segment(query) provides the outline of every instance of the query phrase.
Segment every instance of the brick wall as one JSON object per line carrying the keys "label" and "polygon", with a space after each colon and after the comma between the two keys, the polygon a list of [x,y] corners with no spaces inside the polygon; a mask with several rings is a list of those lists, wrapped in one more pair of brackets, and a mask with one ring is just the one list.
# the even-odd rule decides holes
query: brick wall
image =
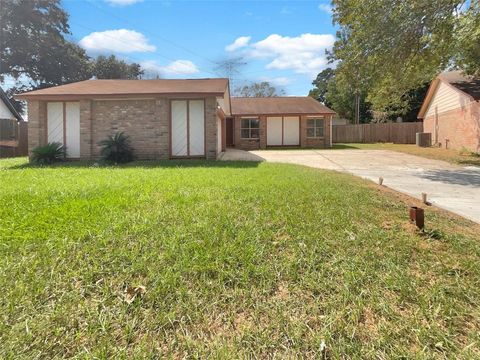
{"label": "brick wall", "polygon": [[[443,147],[445,147],[448,139],[448,147],[454,149],[466,148],[475,152],[480,152],[480,106],[478,102],[472,102],[467,106],[424,118],[424,132],[432,133],[432,144],[439,144]],[[435,128],[437,123],[437,131]]]}
{"label": "brick wall", "polygon": [[[246,150],[250,150],[265,149],[267,146],[267,124],[266,116],[259,116],[260,124],[260,139],[241,139],[241,117],[237,115],[234,119],[234,132],[235,148]],[[330,135],[331,117],[330,115],[326,117],[324,131],[324,137],[317,139],[307,138],[306,134],[307,116],[300,116],[300,147],[307,148],[326,148],[330,147]]]}
{"label": "brick wall", "polygon": [[[80,100],[80,158],[85,159],[99,159],[101,147],[97,143],[109,136],[121,130],[130,137],[137,159],[167,159],[170,155],[170,99],[164,97],[155,99],[90,100]],[[45,144],[47,140],[47,101],[29,101],[28,102],[29,120],[29,149]],[[205,124],[206,146],[205,150],[207,159],[217,159],[217,131],[216,112],[217,102],[215,97],[207,97],[205,101]]]}

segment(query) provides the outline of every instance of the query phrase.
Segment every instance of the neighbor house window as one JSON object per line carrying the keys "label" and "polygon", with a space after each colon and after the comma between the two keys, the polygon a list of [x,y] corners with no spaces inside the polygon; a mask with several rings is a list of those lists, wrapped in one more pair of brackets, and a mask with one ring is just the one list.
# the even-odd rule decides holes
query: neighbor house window
{"label": "neighbor house window", "polygon": [[246,119],[241,119],[241,138],[246,139],[258,139],[259,137],[259,126],[260,124],[258,119],[254,118],[250,118]]}
{"label": "neighbor house window", "polygon": [[324,137],[324,118],[316,118],[314,119],[307,119],[307,137],[310,138],[319,138]]}

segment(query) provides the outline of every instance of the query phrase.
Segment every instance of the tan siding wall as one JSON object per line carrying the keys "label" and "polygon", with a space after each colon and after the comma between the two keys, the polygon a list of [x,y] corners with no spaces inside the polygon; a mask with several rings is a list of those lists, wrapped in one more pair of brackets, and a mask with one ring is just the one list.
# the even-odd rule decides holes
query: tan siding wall
{"label": "tan siding wall", "polygon": [[440,82],[432,99],[425,115],[427,117],[435,115],[435,113],[440,114],[452,110],[469,106],[471,99],[467,96],[456,90],[449,85],[442,82]]}

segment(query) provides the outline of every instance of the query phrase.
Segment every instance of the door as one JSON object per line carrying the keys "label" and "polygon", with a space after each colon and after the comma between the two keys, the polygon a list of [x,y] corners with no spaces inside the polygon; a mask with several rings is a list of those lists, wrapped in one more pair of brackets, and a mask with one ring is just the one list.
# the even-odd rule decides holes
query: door
{"label": "door", "polygon": [[283,126],[282,121],[283,123],[282,117],[267,117],[267,146],[279,146],[283,145]]}
{"label": "door", "polygon": [[171,157],[205,156],[205,123],[204,100],[171,100]]}
{"label": "door", "polygon": [[283,145],[288,146],[299,146],[299,117],[283,117]]}
{"label": "door", "polygon": [[225,121],[226,121],[226,146],[233,146],[234,144],[234,135],[233,118],[227,117]]}
{"label": "door", "polygon": [[67,157],[72,158],[80,158],[80,108],[78,102],[69,102],[65,104],[66,125],[65,127],[66,131],[65,138],[67,154]]}

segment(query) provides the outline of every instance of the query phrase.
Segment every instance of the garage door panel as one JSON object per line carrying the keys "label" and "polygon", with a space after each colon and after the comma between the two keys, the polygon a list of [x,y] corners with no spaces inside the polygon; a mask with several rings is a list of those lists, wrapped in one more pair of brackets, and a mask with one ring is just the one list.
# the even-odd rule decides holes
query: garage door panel
{"label": "garage door panel", "polygon": [[171,101],[171,126],[172,156],[188,156],[187,135],[187,101]]}
{"label": "garage door panel", "polygon": [[78,102],[67,102],[66,105],[66,137],[67,157],[72,158],[80,158],[80,107]]}
{"label": "garage door panel", "polygon": [[204,104],[204,100],[189,100],[189,134],[190,156],[201,156],[205,155],[205,136],[204,132],[205,128]]}
{"label": "garage door panel", "polygon": [[281,146],[282,144],[282,117],[267,117],[267,146]]}
{"label": "garage door panel", "polygon": [[64,143],[63,128],[63,102],[48,102],[47,105],[47,133],[48,131],[47,140],[50,143],[55,142],[63,144]]}
{"label": "garage door panel", "polygon": [[283,145],[290,146],[294,146],[299,145],[299,117],[293,117],[289,116],[291,117],[284,117],[283,124],[284,128],[283,133],[284,138],[283,139]]}

